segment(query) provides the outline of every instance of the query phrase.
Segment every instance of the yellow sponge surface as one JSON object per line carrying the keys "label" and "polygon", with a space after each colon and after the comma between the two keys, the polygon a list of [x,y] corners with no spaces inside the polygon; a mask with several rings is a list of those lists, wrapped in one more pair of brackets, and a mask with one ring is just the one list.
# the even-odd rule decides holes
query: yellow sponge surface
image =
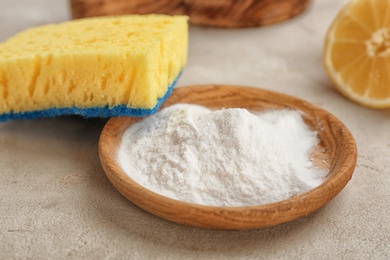
{"label": "yellow sponge surface", "polygon": [[114,17],[87,18],[33,28],[18,34],[0,44],[0,114],[46,110],[44,109],[75,107],[79,108],[112,107],[123,105],[130,108],[150,109],[155,107],[157,103],[166,93],[168,89],[183,68],[187,60],[188,32],[187,17],[183,16],[149,15],[130,15]]}

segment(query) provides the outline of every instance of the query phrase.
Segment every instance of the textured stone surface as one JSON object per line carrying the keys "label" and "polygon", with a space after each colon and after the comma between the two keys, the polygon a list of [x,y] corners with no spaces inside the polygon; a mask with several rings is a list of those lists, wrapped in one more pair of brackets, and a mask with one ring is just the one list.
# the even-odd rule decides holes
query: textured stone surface
{"label": "textured stone surface", "polygon": [[[325,75],[322,65],[322,48],[325,32],[336,13],[347,0],[316,0],[306,13],[288,22],[261,28],[232,30],[192,27],[190,31],[190,43],[189,62],[178,85],[221,83],[247,85],[276,90],[305,99],[330,111],[344,122],[355,136],[359,152],[358,163],[353,178],[342,192],[326,206],[311,215],[293,222],[265,229],[235,232],[207,230],[183,226],[160,219],[136,207],[121,196],[106,178],[99,163],[97,148],[98,137],[106,120],[84,120],[76,117],[0,123],[0,259],[43,259],[115,259],[128,258],[197,259],[201,258],[216,259],[238,258],[259,259],[390,259],[390,171],[388,166],[390,150],[390,110],[375,111],[358,106],[339,95]],[[67,1],[33,0],[29,1],[13,0],[0,0],[0,40],[4,40],[13,34],[27,27],[70,19]]]}

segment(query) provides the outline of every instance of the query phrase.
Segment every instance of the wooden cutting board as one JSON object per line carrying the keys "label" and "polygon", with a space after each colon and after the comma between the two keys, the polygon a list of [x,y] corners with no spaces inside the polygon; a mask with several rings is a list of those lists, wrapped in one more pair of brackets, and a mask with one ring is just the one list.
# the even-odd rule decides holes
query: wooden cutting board
{"label": "wooden cutting board", "polygon": [[253,27],[271,24],[289,19],[303,12],[309,6],[310,0],[157,0],[70,0],[72,16],[74,19],[87,17],[111,15],[136,14],[143,14],[154,13],[163,14],[186,15],[190,16],[190,23],[198,25],[218,27]]}

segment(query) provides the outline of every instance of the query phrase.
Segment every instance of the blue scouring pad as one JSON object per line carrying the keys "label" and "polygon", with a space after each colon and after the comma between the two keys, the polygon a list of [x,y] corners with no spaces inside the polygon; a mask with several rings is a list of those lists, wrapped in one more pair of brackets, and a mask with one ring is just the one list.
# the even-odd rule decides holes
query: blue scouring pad
{"label": "blue scouring pad", "polygon": [[164,96],[158,99],[155,107],[149,109],[135,108],[131,108],[124,105],[120,105],[111,107],[106,106],[102,107],[82,108],[73,107],[65,108],[53,108],[42,110],[24,112],[16,113],[12,112],[0,115],[0,122],[4,122],[10,120],[14,120],[23,119],[27,120],[36,119],[44,117],[53,117],[71,115],[78,115],[85,118],[94,118],[99,117],[103,118],[117,116],[123,116],[142,117],[150,115],[156,113],[159,108],[164,101],[169,97],[181,74],[181,72],[169,86],[167,91]]}

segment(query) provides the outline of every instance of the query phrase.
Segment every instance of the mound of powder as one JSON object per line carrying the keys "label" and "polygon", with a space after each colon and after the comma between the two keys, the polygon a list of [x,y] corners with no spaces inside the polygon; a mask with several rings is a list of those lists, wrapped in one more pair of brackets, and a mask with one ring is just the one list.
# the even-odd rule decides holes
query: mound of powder
{"label": "mound of powder", "polygon": [[316,132],[310,130],[303,120],[299,111],[281,110],[254,112],[237,108],[218,110],[210,110],[200,106],[185,104],[178,104],[166,108],[155,114],[133,125],[125,131],[119,149],[118,156],[120,166],[130,177],[141,185],[159,194],[182,201],[211,206],[245,206],[265,204],[280,201],[309,190],[321,184],[326,174],[313,166],[310,159],[310,153],[318,141]]}

